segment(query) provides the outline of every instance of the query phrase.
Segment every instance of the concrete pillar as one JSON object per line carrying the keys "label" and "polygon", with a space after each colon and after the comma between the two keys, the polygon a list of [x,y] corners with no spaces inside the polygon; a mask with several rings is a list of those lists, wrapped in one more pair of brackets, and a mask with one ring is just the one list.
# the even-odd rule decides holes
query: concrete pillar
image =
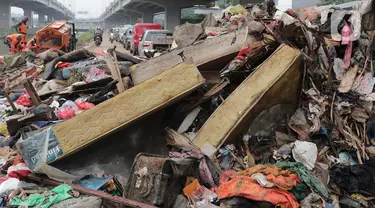
{"label": "concrete pillar", "polygon": [[172,33],[175,29],[175,27],[181,24],[181,7],[166,7],[165,15],[165,19],[166,29],[172,31]]}
{"label": "concrete pillar", "polygon": [[9,2],[1,2],[0,0],[0,28],[10,28],[11,26],[11,7]]}
{"label": "concrete pillar", "polygon": [[154,13],[150,12],[147,12],[143,13],[143,23],[153,23]]}
{"label": "concrete pillar", "polygon": [[27,16],[29,20],[28,21],[28,26],[29,28],[33,28],[34,26],[33,16],[33,12],[32,10],[27,8],[23,8],[24,12],[24,16]]}
{"label": "concrete pillar", "polygon": [[54,22],[53,21],[53,17],[50,13],[47,18],[48,23]]}
{"label": "concrete pillar", "polygon": [[44,17],[47,16],[43,13],[39,12],[38,15],[38,20],[39,24],[44,24],[46,22],[46,18]]}

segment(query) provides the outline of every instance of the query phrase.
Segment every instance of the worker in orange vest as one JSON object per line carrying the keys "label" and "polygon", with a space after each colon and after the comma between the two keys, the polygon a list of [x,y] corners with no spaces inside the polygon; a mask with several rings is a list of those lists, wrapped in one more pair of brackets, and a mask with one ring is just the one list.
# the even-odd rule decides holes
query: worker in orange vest
{"label": "worker in orange vest", "polygon": [[22,36],[22,43],[21,41],[22,50],[26,50],[27,40],[27,27],[28,17],[26,17],[28,16],[24,17],[22,21],[17,24],[16,27],[17,32],[21,34]]}
{"label": "worker in orange vest", "polygon": [[12,55],[16,53],[21,52],[22,48],[21,47],[22,37],[23,39],[22,34],[14,34],[6,36],[5,41],[4,39],[4,44],[7,45],[10,50],[9,54]]}

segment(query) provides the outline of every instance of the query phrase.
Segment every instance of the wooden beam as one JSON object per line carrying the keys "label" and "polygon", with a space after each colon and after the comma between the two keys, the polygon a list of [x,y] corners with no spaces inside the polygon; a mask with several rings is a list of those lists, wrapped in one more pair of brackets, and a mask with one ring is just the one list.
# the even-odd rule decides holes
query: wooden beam
{"label": "wooden beam", "polygon": [[[135,86],[183,62],[182,58],[177,54],[183,53],[186,58],[192,58],[197,66],[200,70],[205,65],[215,62],[214,66],[219,68],[210,68],[210,70],[216,70],[220,71],[222,69],[217,62],[223,58],[231,60],[236,56],[243,46],[251,41],[250,37],[247,38],[247,28],[237,31],[222,35],[211,39],[207,39],[200,43],[184,48],[173,51],[169,53],[138,64],[132,72],[131,70],[131,76]],[[223,67],[229,62],[227,60]]]}
{"label": "wooden beam", "polygon": [[41,104],[42,102],[35,89],[28,78],[27,78],[22,81],[25,88],[29,95],[32,102],[34,106],[37,106]]}
{"label": "wooden beam", "polygon": [[73,188],[75,190],[83,194],[96,196],[109,201],[123,205],[140,208],[157,208],[157,207],[140,202],[128,199],[123,197],[113,196],[104,192],[85,188],[76,184],[59,182],[51,179],[44,178],[34,175],[30,175],[27,177],[31,180],[39,182],[50,185],[57,186],[63,184],[67,184]]}

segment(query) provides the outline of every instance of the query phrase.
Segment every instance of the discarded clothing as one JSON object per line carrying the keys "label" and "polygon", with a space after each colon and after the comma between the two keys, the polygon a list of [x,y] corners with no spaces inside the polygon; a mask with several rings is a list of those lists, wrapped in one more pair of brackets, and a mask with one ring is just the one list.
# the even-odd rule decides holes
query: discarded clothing
{"label": "discarded clothing", "polygon": [[287,170],[283,170],[281,167],[268,165],[257,165],[253,167],[237,173],[236,175],[239,176],[250,176],[256,173],[261,173],[265,175],[267,175],[271,174],[275,176],[283,175],[284,176],[288,176],[292,173],[291,172]]}
{"label": "discarded clothing", "polygon": [[344,166],[340,165],[335,167],[331,169],[331,180],[337,184],[340,187],[349,193],[359,193],[362,191],[364,191],[371,194],[375,194],[375,159],[371,159],[362,165]]}
{"label": "discarded clothing", "polygon": [[282,208],[297,208],[300,206],[297,202],[295,197],[290,193],[284,190],[278,189],[269,188],[265,188],[258,184],[256,180],[250,177],[246,176],[236,176],[235,178],[227,182],[221,184],[218,189],[217,192],[219,196],[219,199],[224,199],[232,197],[239,196],[243,197],[257,201],[266,201],[279,206]]}
{"label": "discarded clothing", "polygon": [[10,205],[13,206],[24,206],[31,207],[38,206],[42,208],[47,208],[51,206],[52,205],[64,200],[72,197],[68,192],[72,190],[72,187],[66,184],[63,184],[58,186],[51,190],[51,194],[47,196],[43,196],[39,194],[32,194],[25,200],[20,199],[19,197],[15,197],[11,200]]}
{"label": "discarded clothing", "polygon": [[300,180],[308,185],[313,191],[317,193],[324,199],[328,199],[330,198],[330,194],[329,190],[326,186],[325,184],[324,184],[313,175],[311,173],[302,163],[282,162],[279,162],[275,164],[275,165],[279,166],[292,172],[293,173],[297,173]]}

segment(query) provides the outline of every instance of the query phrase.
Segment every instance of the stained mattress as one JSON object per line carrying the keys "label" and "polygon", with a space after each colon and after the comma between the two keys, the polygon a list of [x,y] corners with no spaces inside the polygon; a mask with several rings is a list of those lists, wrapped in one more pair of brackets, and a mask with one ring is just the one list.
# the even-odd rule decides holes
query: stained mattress
{"label": "stained mattress", "polygon": [[197,134],[193,142],[193,144],[202,150],[207,156],[212,156],[216,151],[224,142],[228,142],[244,133],[255,118],[258,115],[264,110],[278,104],[296,104],[299,90],[299,85],[301,74],[301,55],[299,51],[285,45],[281,45],[276,51],[253,72],[215,111],[206,122]]}
{"label": "stained mattress", "polygon": [[56,138],[60,145],[63,152],[61,158],[65,157],[89,145],[119,128],[127,126],[141,118],[165,107],[194,90],[205,82],[195,65],[182,63],[132,88],[117,96],[102,103],[87,111],[80,114],[73,118],[53,127]]}

